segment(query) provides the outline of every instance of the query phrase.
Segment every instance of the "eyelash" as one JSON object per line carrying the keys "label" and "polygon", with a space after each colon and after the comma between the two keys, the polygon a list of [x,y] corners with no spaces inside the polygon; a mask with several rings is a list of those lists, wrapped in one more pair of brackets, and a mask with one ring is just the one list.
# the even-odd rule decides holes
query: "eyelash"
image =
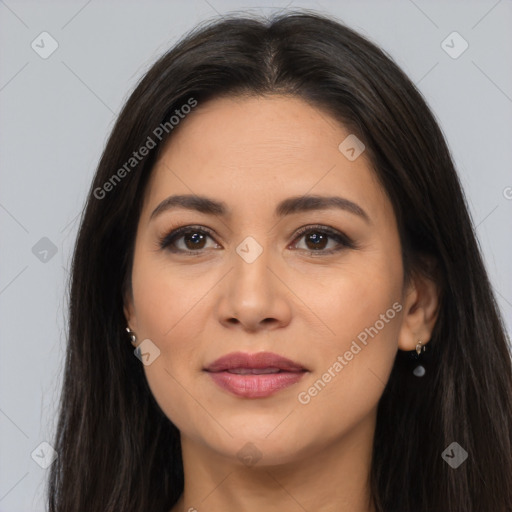
{"label": "eyelash", "polygon": [[[299,228],[294,235],[294,241],[297,241],[305,235],[312,233],[319,233],[327,236],[336,241],[340,245],[336,248],[327,250],[316,250],[298,249],[304,251],[313,256],[326,255],[330,255],[338,252],[344,249],[357,249],[357,245],[346,235],[326,226],[318,225],[312,225]],[[197,226],[191,225],[181,227],[173,230],[159,239],[158,244],[161,250],[165,249],[175,253],[187,254],[193,256],[198,256],[202,254],[202,249],[195,251],[179,249],[175,249],[168,248],[184,235],[190,233],[194,233],[205,234],[214,240],[214,233],[209,229],[202,226]]]}

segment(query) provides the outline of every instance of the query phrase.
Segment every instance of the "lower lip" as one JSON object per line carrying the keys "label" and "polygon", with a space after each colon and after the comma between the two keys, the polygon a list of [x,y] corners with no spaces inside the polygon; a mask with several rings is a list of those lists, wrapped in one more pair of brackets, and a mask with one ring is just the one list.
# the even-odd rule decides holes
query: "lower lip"
{"label": "lower lip", "polygon": [[269,396],[300,381],[300,380],[306,372],[285,372],[270,374],[237,374],[224,371],[220,372],[208,372],[216,384],[222,388],[238,396],[246,398],[261,398]]}

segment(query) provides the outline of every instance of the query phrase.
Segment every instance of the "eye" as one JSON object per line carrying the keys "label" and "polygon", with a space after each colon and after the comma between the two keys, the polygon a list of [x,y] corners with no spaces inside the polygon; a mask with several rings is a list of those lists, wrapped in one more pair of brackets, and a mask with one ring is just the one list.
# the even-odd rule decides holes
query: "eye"
{"label": "eye", "polygon": [[[174,230],[160,240],[159,243],[161,249],[166,249],[172,252],[198,253],[202,250],[207,248],[206,243],[208,238],[212,239],[213,233],[207,228],[195,226],[185,226]],[[216,242],[213,246],[220,247]]]}
{"label": "eye", "polygon": [[[316,225],[318,226],[308,226],[301,228],[296,232],[293,245],[296,249],[307,252],[312,255],[319,256],[334,253],[346,248],[356,248],[355,243],[348,237],[342,233],[326,226]],[[210,248],[216,249],[222,247],[213,240],[214,233],[207,228],[199,226],[185,226],[173,230],[159,240],[159,247],[174,253],[182,253],[200,255],[203,250]],[[304,239],[304,247],[298,247],[297,240]],[[207,245],[208,238],[214,242],[209,248]]]}
{"label": "eye", "polygon": [[[351,239],[342,233],[325,226],[307,226],[299,230],[296,234],[296,240],[304,239],[303,247],[298,247],[299,244],[295,244],[295,247],[300,250],[305,250],[311,254],[318,253],[314,255],[328,254],[336,252],[346,248],[355,248],[355,245]],[[328,247],[330,242],[333,242],[330,248]]]}

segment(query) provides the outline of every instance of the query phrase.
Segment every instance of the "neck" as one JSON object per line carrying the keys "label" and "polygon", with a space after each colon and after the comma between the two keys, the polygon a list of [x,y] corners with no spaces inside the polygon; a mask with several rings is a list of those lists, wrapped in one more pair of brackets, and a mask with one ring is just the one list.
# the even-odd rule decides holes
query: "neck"
{"label": "neck", "polygon": [[336,441],[325,443],[321,449],[316,449],[285,464],[263,465],[264,458],[252,466],[244,466],[239,460],[226,457],[207,449],[182,435],[182,451],[184,464],[185,482],[184,491],[179,501],[171,512],[189,512],[211,510],[258,512],[262,510],[273,512],[285,510],[301,512],[307,511],[324,512],[375,512],[370,500],[369,476],[376,416],[372,415]]}

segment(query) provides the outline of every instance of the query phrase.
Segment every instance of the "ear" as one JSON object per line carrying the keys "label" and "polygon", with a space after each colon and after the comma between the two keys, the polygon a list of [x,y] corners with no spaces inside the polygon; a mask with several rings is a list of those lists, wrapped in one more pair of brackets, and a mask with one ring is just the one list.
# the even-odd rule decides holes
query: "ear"
{"label": "ear", "polygon": [[137,332],[137,326],[133,296],[131,289],[124,291],[123,298],[123,309],[124,315],[126,319],[127,325],[132,331]]}
{"label": "ear", "polygon": [[[436,278],[432,277],[428,277],[419,272],[414,272],[406,288],[403,300],[404,310],[404,314],[398,338],[398,349],[408,351],[414,350],[419,340],[421,340],[424,346],[430,339],[439,313],[440,295],[440,287]],[[431,275],[434,273],[430,272],[427,274]]]}

